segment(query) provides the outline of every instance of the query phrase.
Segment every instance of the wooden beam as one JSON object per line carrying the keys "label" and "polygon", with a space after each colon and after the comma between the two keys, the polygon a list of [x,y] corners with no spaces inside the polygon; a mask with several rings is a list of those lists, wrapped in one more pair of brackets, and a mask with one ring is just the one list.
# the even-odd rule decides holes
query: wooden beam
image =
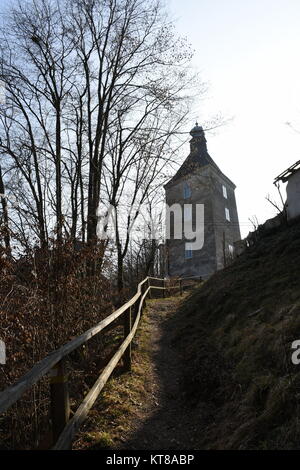
{"label": "wooden beam", "polygon": [[[128,311],[124,314],[124,338],[125,338],[130,334],[132,325],[132,307],[129,307]],[[131,371],[131,343],[130,343],[125,351],[124,356],[124,367],[125,371]]]}
{"label": "wooden beam", "polygon": [[141,291],[143,284],[147,282],[149,278],[146,278],[138,284],[137,292],[129,301],[99,323],[82,334],[73,340],[67,343],[57,350],[53,352],[35,365],[32,369],[23,376],[15,383],[0,393],[0,413],[3,413],[21,397],[25,391],[29,389],[34,384],[42,377],[46,374],[63,358],[98,334],[106,327],[114,321],[121,315],[141,297]]}
{"label": "wooden beam", "polygon": [[131,331],[120,347],[109,362],[85,398],[72,418],[68,423],[59,438],[52,450],[61,450],[68,449],[73,438],[80,426],[87,416],[89,411],[93,405],[117,364],[135,335],[140,319],[142,306],[145,298],[149,291],[149,286],[140,300],[139,305],[138,313]]}
{"label": "wooden beam", "polygon": [[53,443],[55,443],[69,420],[70,410],[68,387],[68,379],[66,374],[65,359],[63,359],[53,367],[51,371],[50,380],[51,413],[52,435]]}

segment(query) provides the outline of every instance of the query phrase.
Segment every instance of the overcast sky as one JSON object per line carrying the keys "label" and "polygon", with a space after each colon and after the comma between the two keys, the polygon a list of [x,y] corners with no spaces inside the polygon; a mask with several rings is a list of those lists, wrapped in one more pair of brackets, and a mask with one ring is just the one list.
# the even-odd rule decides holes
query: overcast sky
{"label": "overcast sky", "polygon": [[[187,37],[195,50],[194,65],[200,73],[204,81],[208,81],[210,86],[207,99],[196,104],[195,112],[198,116],[199,124],[212,114],[220,111],[225,116],[234,118],[232,122],[218,131],[217,135],[207,135],[208,151],[224,173],[237,185],[236,194],[242,235],[246,235],[251,228],[248,218],[256,214],[260,223],[276,214],[265,198],[269,192],[277,198],[277,191],[273,185],[273,179],[280,173],[300,158],[300,0],[166,0],[166,4],[176,22],[178,33]],[[293,131],[285,122],[291,122],[299,133]]]}

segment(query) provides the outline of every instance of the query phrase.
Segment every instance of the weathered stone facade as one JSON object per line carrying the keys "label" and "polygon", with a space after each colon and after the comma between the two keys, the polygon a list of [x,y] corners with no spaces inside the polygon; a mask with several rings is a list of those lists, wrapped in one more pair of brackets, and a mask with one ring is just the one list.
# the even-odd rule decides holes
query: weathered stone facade
{"label": "weathered stone facade", "polygon": [[182,207],[183,219],[184,217],[184,204],[192,204],[193,230],[195,227],[196,204],[204,204],[204,246],[198,250],[186,250],[188,240],[184,239],[174,239],[172,229],[173,220],[171,217],[171,237],[166,242],[167,272],[169,276],[179,276],[183,277],[196,276],[207,278],[217,270],[223,268],[226,261],[231,255],[234,243],[240,239],[240,233],[236,203],[234,190],[236,185],[223,174],[207,152],[205,135],[203,129],[197,125],[191,131],[192,138],[190,142],[191,150],[190,154],[176,174],[165,186],[166,196],[166,202],[169,207],[177,203]]}
{"label": "weathered stone facade", "polygon": [[284,183],[288,183],[286,188],[287,198],[285,205],[286,211],[287,219],[290,220],[300,217],[300,160],[299,160],[291,166],[277,177],[274,181],[274,185],[278,186],[280,181]]}

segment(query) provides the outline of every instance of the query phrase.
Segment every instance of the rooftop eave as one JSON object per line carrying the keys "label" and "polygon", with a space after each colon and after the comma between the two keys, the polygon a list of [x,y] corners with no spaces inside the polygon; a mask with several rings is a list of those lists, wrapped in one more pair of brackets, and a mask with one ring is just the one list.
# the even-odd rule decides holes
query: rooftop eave
{"label": "rooftop eave", "polygon": [[275,178],[273,183],[275,184],[279,182],[279,181],[286,182],[292,175],[300,170],[300,160],[297,161],[297,162],[292,165],[278,176]]}
{"label": "rooftop eave", "polygon": [[[199,168],[205,168],[210,167],[215,173],[223,178],[227,184],[231,186],[234,191],[236,189],[236,185],[223,173],[222,173],[220,169],[215,168],[211,163],[206,164],[208,165],[204,165]],[[177,178],[177,179],[173,181],[174,177],[164,185],[164,189],[167,189],[183,181],[189,177],[191,175],[184,175]]]}
{"label": "rooftop eave", "polygon": [[[172,178],[171,179],[171,180],[167,182],[164,186],[165,189],[170,187],[176,184],[177,184],[182,181],[189,178],[192,174],[193,177],[195,174],[196,173],[189,173],[178,177],[175,179],[174,179],[176,175]],[[202,166],[198,168],[201,168],[212,167],[211,163],[207,163],[209,164],[203,165]]]}
{"label": "rooftop eave", "polygon": [[225,174],[220,171],[222,170],[216,171],[216,169],[212,166],[211,166],[214,171],[221,176],[222,176],[227,183],[228,184],[233,187],[232,188],[232,189],[236,190],[236,186],[233,182],[233,181],[228,178]]}

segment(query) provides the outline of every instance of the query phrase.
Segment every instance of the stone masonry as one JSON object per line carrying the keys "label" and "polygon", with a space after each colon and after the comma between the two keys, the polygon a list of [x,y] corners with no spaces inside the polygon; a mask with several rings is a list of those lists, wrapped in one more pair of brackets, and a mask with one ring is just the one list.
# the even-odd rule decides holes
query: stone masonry
{"label": "stone masonry", "polygon": [[182,217],[191,217],[184,212],[184,204],[192,204],[192,210],[193,230],[195,222],[196,204],[204,204],[204,246],[198,250],[189,250],[190,245],[186,245],[187,239],[174,239],[172,232],[172,224],[173,220],[171,215],[171,237],[166,242],[167,274],[172,277],[177,276],[183,277],[198,276],[206,279],[216,271],[224,267],[233,255],[234,243],[240,239],[240,231],[235,196],[235,185],[228,177],[224,175],[210,156],[207,150],[205,135],[203,129],[197,123],[190,133],[192,137],[190,144],[191,150],[189,155],[175,175],[165,186],[166,196],[166,202],[169,207],[177,203],[182,207]]}

